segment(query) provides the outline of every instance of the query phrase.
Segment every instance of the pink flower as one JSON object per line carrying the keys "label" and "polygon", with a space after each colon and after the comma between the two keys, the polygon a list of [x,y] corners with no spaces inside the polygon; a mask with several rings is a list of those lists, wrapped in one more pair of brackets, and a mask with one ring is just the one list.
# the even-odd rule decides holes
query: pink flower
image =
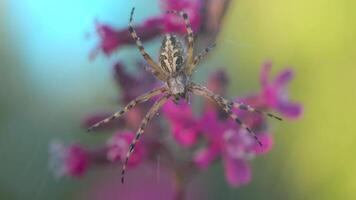
{"label": "pink flower", "polygon": [[[189,17],[193,31],[197,32],[201,23],[200,11],[201,7],[201,0],[162,0],[161,3],[161,7],[163,11],[171,11],[169,10],[183,11],[187,13]],[[171,33],[173,32],[182,34],[186,34],[186,30],[185,25],[182,20],[180,16],[176,16],[171,14],[164,14],[160,17],[163,21],[164,25],[164,31],[167,32]]]}
{"label": "pink flower", "polygon": [[195,154],[194,161],[199,168],[206,168],[220,155],[223,161],[226,179],[230,185],[235,187],[246,184],[250,181],[251,177],[250,167],[247,162],[256,155],[268,152],[272,146],[272,139],[268,133],[259,133],[258,136],[263,145],[260,147],[249,133],[242,129],[239,129],[233,121],[228,119],[225,120],[219,119],[218,114],[215,110],[211,109],[205,112],[201,120],[203,132],[202,132],[208,142],[208,146],[202,149]]}
{"label": "pink flower", "polygon": [[290,69],[286,69],[279,73],[276,78],[272,81],[269,80],[269,75],[271,70],[272,64],[271,62],[266,62],[262,66],[260,82],[261,81],[262,90],[260,96],[263,103],[266,107],[275,109],[284,115],[284,116],[292,118],[296,118],[300,116],[302,112],[302,108],[300,104],[290,101],[288,96],[288,92],[286,88],[293,77],[293,71]]}
{"label": "pink flower", "polygon": [[98,46],[91,54],[90,57],[93,58],[95,57],[99,50],[101,50],[104,54],[109,55],[115,50],[117,49],[120,44],[120,42],[119,38],[120,32],[108,25],[103,24],[99,23],[101,22],[95,21],[96,31],[99,36],[101,41],[100,42]]}
{"label": "pink flower", "polygon": [[[124,162],[126,157],[126,155],[129,149],[129,146],[136,135],[132,132],[118,132],[112,136],[107,142],[107,149],[108,147],[107,155],[107,159],[112,162],[119,161]],[[132,155],[129,160],[128,165],[131,166],[135,166],[139,164],[142,161],[144,153],[144,148],[142,142],[140,142],[140,144],[136,146],[134,153]]]}
{"label": "pink flower", "polygon": [[[99,36],[100,40],[99,45],[90,53],[90,58],[94,59],[98,52],[101,51],[106,55],[110,55],[119,48],[125,45],[135,44],[127,28],[123,29],[116,29],[109,25],[100,23],[100,22],[95,21],[96,31]],[[159,19],[149,19],[140,26],[136,26],[135,29],[137,33],[140,37],[141,41],[144,41],[152,39],[160,35],[163,30],[161,25],[163,22]]]}
{"label": "pink flower", "polygon": [[87,151],[77,144],[73,144],[69,146],[65,146],[59,142],[54,141],[50,145],[50,153],[51,157],[50,164],[51,169],[54,171],[55,175],[59,177],[64,176],[79,177],[83,175],[87,170],[89,166],[89,157]]}
{"label": "pink flower", "polygon": [[194,116],[190,105],[186,101],[180,100],[177,106],[173,101],[167,102],[163,107],[162,112],[169,122],[172,134],[178,143],[185,147],[189,147],[195,144],[197,140],[198,133],[200,132],[200,125],[197,120]]}
{"label": "pink flower", "polygon": [[[189,15],[191,23],[193,30],[198,31],[201,23],[200,15],[201,5],[201,0],[161,0],[161,4],[162,14],[150,18],[145,21],[140,25],[133,27],[136,31],[142,42],[150,40],[162,35],[163,34],[168,32],[171,33],[178,33],[184,35],[186,34],[185,26],[183,21],[180,16],[173,15],[171,14],[167,14],[166,11],[170,10],[185,11]],[[101,51],[106,55],[110,55],[119,48],[125,45],[131,45],[135,43],[128,31],[128,28],[126,27],[122,29],[116,29],[109,25],[103,24],[99,22],[95,22],[96,27],[96,31],[99,36],[100,40],[99,44],[93,51],[90,56],[92,59],[96,56],[99,51]]]}

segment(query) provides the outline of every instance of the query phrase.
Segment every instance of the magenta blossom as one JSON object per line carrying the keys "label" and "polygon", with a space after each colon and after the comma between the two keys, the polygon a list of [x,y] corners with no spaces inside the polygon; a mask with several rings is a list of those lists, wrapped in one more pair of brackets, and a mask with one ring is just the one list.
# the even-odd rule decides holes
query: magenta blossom
{"label": "magenta blossom", "polygon": [[[140,25],[134,27],[142,42],[143,41],[147,41],[155,38],[167,32],[172,33],[176,33],[180,34],[184,36],[186,32],[184,23],[182,23],[182,19],[178,16],[166,13],[166,11],[171,10],[185,11],[189,15],[192,27],[194,31],[198,31],[201,23],[200,16],[201,4],[200,0],[161,0],[161,8],[162,12],[160,15],[149,18]],[[135,42],[132,38],[127,28],[121,29],[116,29],[109,25],[103,24],[96,21],[95,23],[96,27],[96,31],[99,36],[100,40],[99,44],[93,51],[90,56],[92,59],[96,56],[99,51],[101,51],[106,55],[110,55],[119,48],[125,45],[131,45]]]}
{"label": "magenta blossom", "polygon": [[[197,32],[201,22],[200,15],[201,4],[201,0],[162,0],[161,3],[161,7],[163,11],[171,11],[169,10],[183,11],[187,13],[190,19],[191,24],[193,31]],[[186,30],[185,26],[180,18],[174,15],[170,14],[163,14],[163,15],[159,17],[163,21],[164,25],[164,31],[170,33],[174,32],[176,33],[185,34]]]}
{"label": "magenta blossom", "polygon": [[215,110],[211,109],[204,113],[201,122],[203,125],[203,134],[208,142],[208,146],[197,152],[194,158],[194,161],[199,168],[206,168],[215,160],[220,156],[222,158],[225,170],[225,175],[226,179],[230,185],[235,187],[246,184],[250,181],[251,177],[250,166],[249,168],[248,161],[256,155],[268,152],[272,146],[272,137],[267,133],[259,133],[258,136],[263,146],[258,145],[252,136],[243,129],[241,129],[232,121],[228,119],[219,119],[218,114]]}
{"label": "magenta blossom", "polygon": [[55,141],[50,144],[50,151],[51,157],[50,166],[53,171],[57,177],[65,176],[78,177],[82,176],[87,170],[89,166],[89,157],[87,152],[82,147],[77,144],[74,144],[69,146],[65,146],[60,143]]}
{"label": "magenta blossom", "polygon": [[197,136],[201,129],[201,127],[198,121],[193,114],[191,107],[186,101],[181,100],[176,105],[173,101],[169,101],[163,106],[162,111],[165,117],[168,119],[173,136],[179,144],[185,147],[189,147],[193,145],[197,142]]}
{"label": "magenta blossom", "polygon": [[[109,25],[96,21],[95,24],[97,33],[100,39],[99,45],[91,52],[90,57],[92,59],[101,51],[106,55],[110,55],[119,48],[125,45],[130,45],[134,44],[134,41],[128,32],[127,28],[123,29],[117,29]],[[163,27],[161,26],[162,22],[160,19],[149,19],[140,26],[135,27],[136,31],[140,36],[141,40],[144,41],[152,39],[158,36],[163,32]]]}
{"label": "magenta blossom", "polygon": [[266,62],[262,66],[260,82],[261,81],[262,90],[260,95],[262,103],[268,108],[273,108],[275,109],[285,116],[291,118],[296,118],[300,116],[302,112],[302,108],[300,104],[290,101],[288,96],[288,92],[286,88],[293,77],[293,71],[290,69],[286,69],[279,73],[276,78],[272,81],[269,80],[270,70],[271,72],[272,62]]}
{"label": "magenta blossom", "polygon": [[96,31],[97,33],[101,39],[100,45],[91,53],[90,57],[92,58],[96,55],[98,50],[104,51],[103,52],[104,54],[109,55],[119,46],[121,42],[120,41],[118,37],[119,33],[120,34],[117,30],[107,25],[99,23],[101,22],[95,21]]}
{"label": "magenta blossom", "polygon": [[[107,149],[108,147],[107,155],[107,159],[112,162],[121,161],[119,162],[123,163],[126,157],[127,151],[128,153],[130,143],[131,143],[134,138],[135,134],[132,132],[118,132],[112,136],[107,142]],[[135,166],[140,163],[143,157],[144,152],[144,148],[142,143],[139,144],[135,150],[135,153],[131,156],[129,161],[128,164],[130,166]]]}

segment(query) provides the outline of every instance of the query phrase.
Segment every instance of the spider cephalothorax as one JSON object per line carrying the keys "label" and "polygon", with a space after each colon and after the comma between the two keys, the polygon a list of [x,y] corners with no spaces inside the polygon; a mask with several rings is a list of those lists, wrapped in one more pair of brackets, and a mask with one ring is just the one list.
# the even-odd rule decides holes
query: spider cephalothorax
{"label": "spider cephalothorax", "polygon": [[150,70],[154,76],[155,76],[165,84],[162,87],[156,88],[138,97],[130,102],[121,110],[115,113],[110,117],[103,120],[91,126],[88,130],[98,127],[112,120],[121,116],[138,104],[145,102],[155,96],[162,94],[162,96],[156,101],[143,119],[140,125],[136,135],[131,144],[127,153],[125,161],[122,170],[122,182],[124,182],[124,175],[128,160],[134,149],[136,144],[142,135],[147,124],[165,102],[172,97],[177,101],[180,98],[186,98],[189,92],[206,98],[216,103],[222,109],[235,121],[241,126],[239,127],[246,129],[255,139],[260,145],[262,145],[255,133],[246,125],[242,122],[232,110],[234,108],[267,115],[268,116],[280,120],[282,119],[269,113],[254,109],[253,107],[241,103],[233,102],[219,95],[214,93],[207,88],[196,84],[191,81],[191,76],[201,59],[209,52],[213,45],[204,49],[201,53],[194,57],[193,56],[193,45],[194,39],[193,34],[187,13],[176,11],[167,11],[170,13],[180,15],[184,20],[188,36],[188,42],[186,52],[182,42],[175,36],[171,34],[167,34],[163,39],[159,54],[159,63],[156,63],[145,50],[140,40],[132,26],[132,20],[134,12],[134,7],[131,12],[129,27],[129,31],[132,37],[136,42],[137,47],[144,58],[150,66]]}

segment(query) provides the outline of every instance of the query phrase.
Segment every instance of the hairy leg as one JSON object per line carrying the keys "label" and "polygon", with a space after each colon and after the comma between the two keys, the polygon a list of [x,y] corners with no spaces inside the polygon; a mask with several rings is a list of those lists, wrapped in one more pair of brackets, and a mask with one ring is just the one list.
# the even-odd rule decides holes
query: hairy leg
{"label": "hairy leg", "polygon": [[170,96],[171,95],[167,94],[158,100],[157,100],[148,112],[142,121],[138,130],[135,137],[129,147],[129,151],[127,152],[125,161],[122,168],[121,178],[121,182],[124,183],[124,176],[127,165],[129,158],[133,152],[136,144],[139,140],[141,136],[144,132],[145,127],[152,118],[158,111],[161,107],[167,100]]}
{"label": "hairy leg", "polygon": [[147,62],[151,67],[151,70],[153,74],[161,80],[163,81],[166,79],[166,75],[164,71],[162,70],[161,69],[157,63],[155,63],[151,57],[145,50],[140,39],[137,34],[132,25],[132,23],[134,11],[135,8],[132,8],[131,15],[130,13],[129,30],[130,34],[135,41],[138,48],[141,54]]}
{"label": "hairy leg", "polygon": [[215,42],[214,44],[212,44],[199,53],[197,56],[195,56],[193,63],[196,68],[197,63],[198,65],[200,61],[216,46]]}
{"label": "hairy leg", "polygon": [[229,100],[211,91],[207,88],[203,86],[202,86],[192,83],[191,88],[194,88],[198,90],[205,91],[205,92],[211,94],[209,95],[214,95],[217,99],[221,100],[224,104],[227,104],[230,108],[233,107],[238,109],[256,113],[270,117],[278,120],[282,121],[282,118],[272,114],[268,112],[263,111],[256,109],[249,105],[241,103],[229,101]]}
{"label": "hairy leg", "polygon": [[138,104],[148,101],[150,99],[155,96],[166,92],[168,88],[164,87],[160,87],[152,90],[142,95],[131,101],[121,110],[115,113],[111,116],[95,124],[88,128],[88,131],[90,131],[95,128],[99,127],[117,118],[118,118],[130,110]]}
{"label": "hairy leg", "polygon": [[[238,106],[239,107],[236,107],[241,109],[241,105],[247,106],[243,104],[237,104],[230,101],[219,95],[214,93],[205,87],[194,84],[192,84],[189,88],[190,91],[195,94],[201,96],[205,97],[212,101],[217,103],[227,114],[243,128],[249,132],[255,139],[259,144],[259,145],[263,145],[262,144],[255,133],[245,124],[239,119],[237,115],[232,112],[232,107],[234,107]],[[262,111],[258,111],[249,109],[244,109],[246,110],[259,113],[263,113]],[[248,106],[251,108],[253,107]]]}
{"label": "hairy leg", "polygon": [[215,43],[206,48],[196,56],[195,57],[193,61],[193,64],[189,72],[188,71],[189,75],[193,73],[197,67],[199,63],[216,45]]}

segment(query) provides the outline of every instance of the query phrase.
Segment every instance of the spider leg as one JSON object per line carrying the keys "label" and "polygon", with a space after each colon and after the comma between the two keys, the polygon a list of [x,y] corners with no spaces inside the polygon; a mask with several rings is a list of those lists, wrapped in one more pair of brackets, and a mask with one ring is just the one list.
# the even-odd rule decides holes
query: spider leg
{"label": "spider leg", "polygon": [[202,51],[194,58],[192,68],[191,66],[188,70],[187,68],[187,74],[191,75],[194,72],[197,67],[197,66],[202,59],[217,45],[214,42],[213,44],[209,46]]}
{"label": "spider leg", "polygon": [[265,115],[267,116],[278,120],[280,121],[284,120],[282,118],[274,115],[270,113],[264,111],[258,110],[254,108],[249,105],[241,103],[235,102],[230,102],[230,103],[233,107],[238,109],[247,111],[252,112],[254,112],[260,114]]}
{"label": "spider leg", "polygon": [[217,94],[215,94],[207,88],[196,84],[192,83],[192,87],[195,88],[197,88],[199,90],[205,91],[210,94],[218,96],[218,98],[221,98],[230,108],[233,107],[238,109],[247,111],[252,112],[258,113],[258,114],[267,116],[278,120],[280,121],[284,120],[280,117],[267,112],[256,109],[249,105],[243,103],[235,102],[230,101],[223,97]]}
{"label": "spider leg", "polygon": [[109,117],[99,122],[98,122],[87,129],[87,131],[90,131],[107,123],[117,118],[118,118],[130,110],[135,106],[138,104],[148,101],[151,98],[155,96],[166,92],[168,88],[164,87],[160,87],[152,90],[142,95],[131,101],[121,110],[115,113]]}
{"label": "spider leg", "polygon": [[[262,144],[255,133],[245,124],[239,119],[237,115],[232,112],[232,108],[233,106],[235,107],[233,102],[230,101],[221,96],[214,93],[207,88],[202,86],[197,85],[193,83],[192,83],[190,87],[188,89],[193,93],[197,95],[205,97],[212,101],[217,103],[227,114],[243,128],[249,132],[254,138],[257,141],[260,146],[262,146]],[[257,111],[252,111],[255,112]],[[257,112],[260,113],[262,112]]]}
{"label": "spider leg", "polygon": [[164,78],[167,76],[163,70],[162,71],[158,64],[154,62],[150,55],[146,52],[141,41],[133,27],[132,23],[134,11],[136,9],[134,8],[133,7],[130,15],[129,26],[129,31],[131,36],[136,43],[136,45],[138,48],[141,54],[147,62],[152,68],[152,73],[156,76],[161,80],[163,81],[167,78]]}
{"label": "spider leg", "polygon": [[191,64],[192,66],[193,58],[193,51],[194,39],[194,35],[187,13],[181,11],[177,11],[173,10],[171,11],[167,11],[167,13],[171,13],[174,14],[179,15],[184,19],[186,30],[188,34],[188,42],[187,55],[188,67],[189,69]]}
{"label": "spider leg", "polygon": [[126,155],[125,161],[122,168],[121,178],[121,182],[124,183],[124,176],[127,165],[129,158],[133,152],[136,144],[139,140],[141,136],[144,132],[145,127],[152,118],[158,111],[160,108],[167,100],[170,96],[171,95],[167,94],[166,95],[162,97],[154,103],[154,104],[143,119],[137,132],[135,137],[129,147],[129,149]]}

